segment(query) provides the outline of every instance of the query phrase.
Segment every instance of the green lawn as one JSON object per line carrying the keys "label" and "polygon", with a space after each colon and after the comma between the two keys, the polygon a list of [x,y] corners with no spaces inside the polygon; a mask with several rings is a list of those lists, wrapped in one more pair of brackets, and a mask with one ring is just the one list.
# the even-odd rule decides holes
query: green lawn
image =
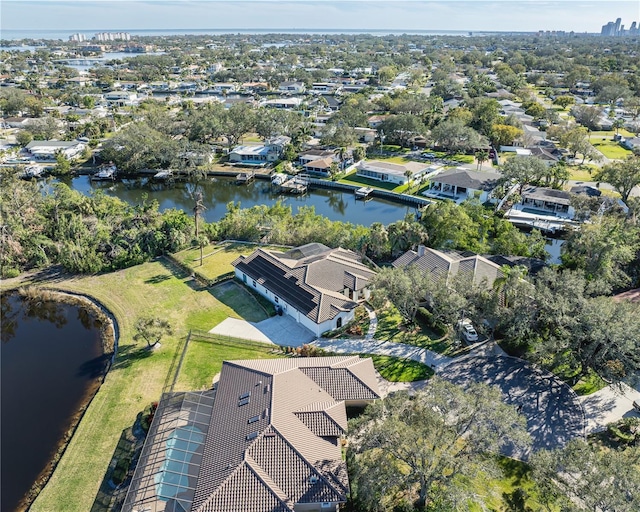
{"label": "green lawn", "polygon": [[417,361],[391,356],[368,354],[361,354],[361,357],[370,357],[373,361],[375,367],[383,378],[391,382],[411,382],[423,380],[430,378],[434,374],[433,370],[426,365]]}
{"label": "green lawn", "polygon": [[200,390],[211,388],[213,376],[220,372],[223,360],[248,359],[259,359],[283,357],[282,352],[273,346],[265,343],[237,342],[227,342],[223,340],[206,340],[194,336],[190,341],[186,351],[184,361],[175,386],[175,391]]}
{"label": "green lawn", "polygon": [[592,175],[593,168],[584,165],[580,166],[573,167],[571,165],[568,169],[570,173],[570,179],[572,180],[589,182],[594,181]]}
{"label": "green lawn", "polygon": [[270,308],[265,308],[261,302],[246,288],[240,284],[234,281],[227,281],[214,286],[211,290],[214,296],[222,303],[234,310],[239,317],[251,322],[259,322],[268,318],[275,313],[274,307],[269,303]]}
{"label": "green lawn", "polygon": [[610,159],[623,159],[632,154],[632,151],[623,148],[618,142],[614,141],[610,138],[606,138],[599,136],[595,136],[591,135],[589,139],[592,145],[601,152],[606,157]]}
{"label": "green lawn", "polygon": [[500,478],[487,475],[481,476],[470,482],[471,489],[477,497],[470,505],[469,511],[477,512],[488,510],[499,512],[528,511],[526,512],[559,511],[559,507],[551,503],[548,508],[539,502],[539,494],[536,484],[530,479],[530,468],[526,463],[505,457],[498,457],[498,464],[504,474]]}
{"label": "green lawn", "polygon": [[378,323],[375,338],[382,341],[398,342],[413,345],[431,350],[446,355],[454,355],[455,347],[449,338],[438,334],[424,325],[417,324],[409,330],[404,326],[404,319],[395,307],[391,305],[377,311]]}
{"label": "green lawn", "polygon": [[203,249],[203,263],[200,267],[200,252],[199,248],[189,249],[173,254],[175,258],[197,271],[208,279],[214,279],[219,276],[234,270],[231,264],[237,257],[243,254],[247,255],[255,250],[255,246],[240,244],[230,244],[226,245],[209,245]]}
{"label": "green lawn", "polygon": [[[209,330],[227,317],[239,317],[237,310],[243,312],[255,307],[251,299],[242,305],[242,294],[237,294],[227,306],[210,291],[194,286],[190,276],[174,274],[175,268],[160,260],[112,273],[94,276],[78,277],[55,283],[56,288],[87,294],[98,299],[116,316],[120,330],[119,350],[114,365],[87,410],[52,477],[31,508],[32,512],[47,511],[86,511],[90,509],[122,431],[133,424],[137,414],[151,402],[158,400],[169,377],[174,356],[180,351],[189,329]],[[260,351],[254,352],[245,346],[224,345],[213,349],[194,344],[194,349],[188,352],[179,383],[185,389],[192,385],[199,387],[210,384],[212,378],[220,369],[222,360],[237,357],[270,357]],[[133,342],[133,326],[137,316],[152,314],[168,320],[174,328],[174,335],[163,339],[160,347],[151,352],[144,345]],[[230,254],[222,252],[218,267],[226,272]]]}
{"label": "green lawn", "polygon": [[338,181],[341,183],[344,183],[354,185],[363,186],[367,186],[371,187],[390,191],[397,192],[406,188],[406,185],[399,185],[395,183],[390,183],[371,179],[356,175],[356,171],[354,171]]}

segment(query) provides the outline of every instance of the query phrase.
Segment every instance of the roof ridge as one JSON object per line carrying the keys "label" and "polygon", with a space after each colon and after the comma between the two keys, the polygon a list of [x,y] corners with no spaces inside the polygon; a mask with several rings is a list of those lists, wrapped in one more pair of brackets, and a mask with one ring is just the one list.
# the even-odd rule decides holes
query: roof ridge
{"label": "roof ridge", "polygon": [[[273,494],[280,500],[283,505],[292,510],[293,510],[293,505],[290,498],[286,494],[258,463],[255,459],[246,453],[244,462],[247,466],[263,483],[269,490]],[[259,437],[262,438],[263,434]]]}
{"label": "roof ridge", "polygon": [[291,443],[289,441],[273,424],[272,428],[285,444],[287,444],[306,465],[310,468],[312,472],[322,480],[330,487],[332,491],[340,497],[342,493],[337,489],[334,484],[327,479],[315,466]]}
{"label": "roof ridge", "polygon": [[[345,367],[353,376],[357,381],[361,383],[364,387],[368,389],[375,395],[379,397],[380,397],[380,394],[369,385],[360,378],[356,373],[352,371],[351,366],[346,366],[348,367]],[[363,359],[357,363],[355,364],[362,364],[364,363],[366,359]]]}

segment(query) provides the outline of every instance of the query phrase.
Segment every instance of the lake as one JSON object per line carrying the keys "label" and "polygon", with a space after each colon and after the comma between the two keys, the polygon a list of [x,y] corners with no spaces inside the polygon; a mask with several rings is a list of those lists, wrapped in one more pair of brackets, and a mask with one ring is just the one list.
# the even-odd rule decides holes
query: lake
{"label": "lake", "polygon": [[17,294],[4,294],[1,298],[2,325],[1,348],[1,398],[2,434],[1,438],[2,470],[0,478],[2,492],[0,509],[6,512],[23,509],[20,503],[25,494],[42,475],[83,406],[90,400],[100,385],[109,356],[103,354],[100,328],[92,314],[83,308],[51,301],[24,300]]}
{"label": "lake", "polygon": [[[258,180],[245,185],[237,185],[234,178],[219,177],[205,182],[202,187],[203,203],[206,208],[203,216],[208,222],[219,221],[226,212],[226,205],[230,202],[240,202],[243,209],[262,204],[272,205],[279,201],[291,206],[294,214],[302,206],[314,206],[316,213],[335,221],[342,221],[369,226],[376,221],[386,225],[404,218],[407,213],[416,214],[416,208],[406,206],[375,198],[366,201],[356,200],[353,193],[321,189],[315,189],[302,196],[286,195],[275,193],[272,189],[269,181]],[[115,196],[133,205],[142,203],[145,193],[149,200],[157,200],[161,211],[170,208],[181,209],[191,214],[193,210],[192,185],[181,181],[174,184],[151,183],[147,178],[112,182],[101,182],[91,181],[89,176],[78,176],[71,179],[61,180],[72,188],[88,195],[95,190],[101,190],[110,195]]]}

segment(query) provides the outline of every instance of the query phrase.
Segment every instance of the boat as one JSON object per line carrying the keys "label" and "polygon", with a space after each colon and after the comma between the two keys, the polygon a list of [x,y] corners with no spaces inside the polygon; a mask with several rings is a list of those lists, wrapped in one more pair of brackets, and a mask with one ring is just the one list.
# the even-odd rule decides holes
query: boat
{"label": "boat", "polygon": [[36,165],[32,165],[26,167],[23,172],[20,176],[20,178],[25,179],[34,179],[32,178],[38,179],[43,177],[44,168]]}
{"label": "boat", "polygon": [[169,180],[173,179],[173,172],[170,170],[161,170],[155,174],[153,178],[160,181]]}
{"label": "boat", "polygon": [[114,180],[116,176],[117,170],[116,166],[111,164],[102,168],[90,178],[93,181],[101,181]]}
{"label": "boat", "polygon": [[371,187],[362,187],[356,190],[355,191],[355,195],[356,199],[367,199],[372,192],[373,192],[373,188]]}
{"label": "boat", "polygon": [[287,174],[281,173],[275,173],[271,178],[271,183],[274,185],[282,185],[288,178]]}

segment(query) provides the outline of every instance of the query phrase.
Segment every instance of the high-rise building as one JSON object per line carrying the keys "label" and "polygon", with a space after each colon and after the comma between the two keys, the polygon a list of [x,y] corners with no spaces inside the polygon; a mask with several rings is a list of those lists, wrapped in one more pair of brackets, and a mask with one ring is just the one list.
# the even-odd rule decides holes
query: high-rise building
{"label": "high-rise building", "polygon": [[80,33],[77,33],[70,36],[69,37],[69,41],[78,42],[82,42],[86,41],[86,37],[85,35]]}
{"label": "high-rise building", "polygon": [[625,25],[622,22],[621,18],[617,18],[615,22],[609,22],[602,26],[601,33],[602,36],[610,36],[614,37],[627,36],[635,36],[640,35],[640,30],[636,21],[632,22],[632,23],[629,29],[625,29]]}

